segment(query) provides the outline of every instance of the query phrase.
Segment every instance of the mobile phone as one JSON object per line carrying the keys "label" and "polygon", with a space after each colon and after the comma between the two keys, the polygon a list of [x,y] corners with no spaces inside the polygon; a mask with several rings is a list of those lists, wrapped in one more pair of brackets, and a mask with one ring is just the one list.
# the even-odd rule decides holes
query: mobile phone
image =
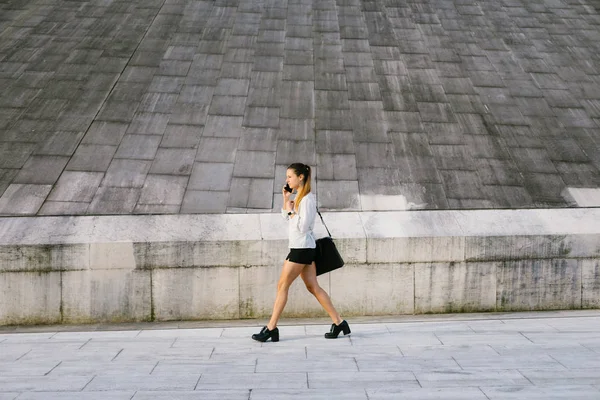
{"label": "mobile phone", "polygon": [[292,192],[292,188],[290,188],[289,184],[286,183],[286,186],[284,188],[285,190],[291,193]]}

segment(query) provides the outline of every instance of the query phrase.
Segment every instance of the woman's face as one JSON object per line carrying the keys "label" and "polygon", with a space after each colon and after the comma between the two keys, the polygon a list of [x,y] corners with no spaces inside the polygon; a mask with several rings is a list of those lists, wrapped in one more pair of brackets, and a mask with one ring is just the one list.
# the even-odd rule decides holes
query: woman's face
{"label": "woman's face", "polygon": [[301,186],[302,182],[303,175],[298,176],[293,169],[288,169],[286,172],[286,183],[293,189],[297,189]]}

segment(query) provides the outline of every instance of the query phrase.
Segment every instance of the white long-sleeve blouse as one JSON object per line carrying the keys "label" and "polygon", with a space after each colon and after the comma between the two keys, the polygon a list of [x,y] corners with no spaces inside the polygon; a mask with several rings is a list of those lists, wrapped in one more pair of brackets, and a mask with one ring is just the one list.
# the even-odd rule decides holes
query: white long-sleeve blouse
{"label": "white long-sleeve blouse", "polygon": [[284,218],[288,220],[289,244],[289,248],[315,248],[316,244],[313,231],[314,227],[315,219],[317,212],[316,199],[313,193],[310,193],[303,197],[298,207],[298,213],[291,217],[287,215],[287,211],[283,207],[281,213]]}

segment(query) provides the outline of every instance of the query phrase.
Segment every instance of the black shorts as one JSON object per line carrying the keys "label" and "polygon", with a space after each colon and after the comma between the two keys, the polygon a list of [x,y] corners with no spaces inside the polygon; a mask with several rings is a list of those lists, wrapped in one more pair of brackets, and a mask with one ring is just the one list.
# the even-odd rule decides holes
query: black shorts
{"label": "black shorts", "polygon": [[316,256],[316,249],[312,248],[292,248],[285,259],[295,263],[309,265],[315,260]]}

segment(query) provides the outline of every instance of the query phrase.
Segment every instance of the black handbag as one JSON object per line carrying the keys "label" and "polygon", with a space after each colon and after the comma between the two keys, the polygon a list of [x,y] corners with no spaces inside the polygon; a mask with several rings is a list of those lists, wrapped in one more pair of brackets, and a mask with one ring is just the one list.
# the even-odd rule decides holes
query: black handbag
{"label": "black handbag", "polygon": [[317,239],[316,242],[316,257],[315,261],[316,267],[316,276],[341,268],[344,264],[344,261],[339,253],[328,229],[324,222],[323,218],[318,210],[317,210],[322,222],[326,229],[329,236]]}

